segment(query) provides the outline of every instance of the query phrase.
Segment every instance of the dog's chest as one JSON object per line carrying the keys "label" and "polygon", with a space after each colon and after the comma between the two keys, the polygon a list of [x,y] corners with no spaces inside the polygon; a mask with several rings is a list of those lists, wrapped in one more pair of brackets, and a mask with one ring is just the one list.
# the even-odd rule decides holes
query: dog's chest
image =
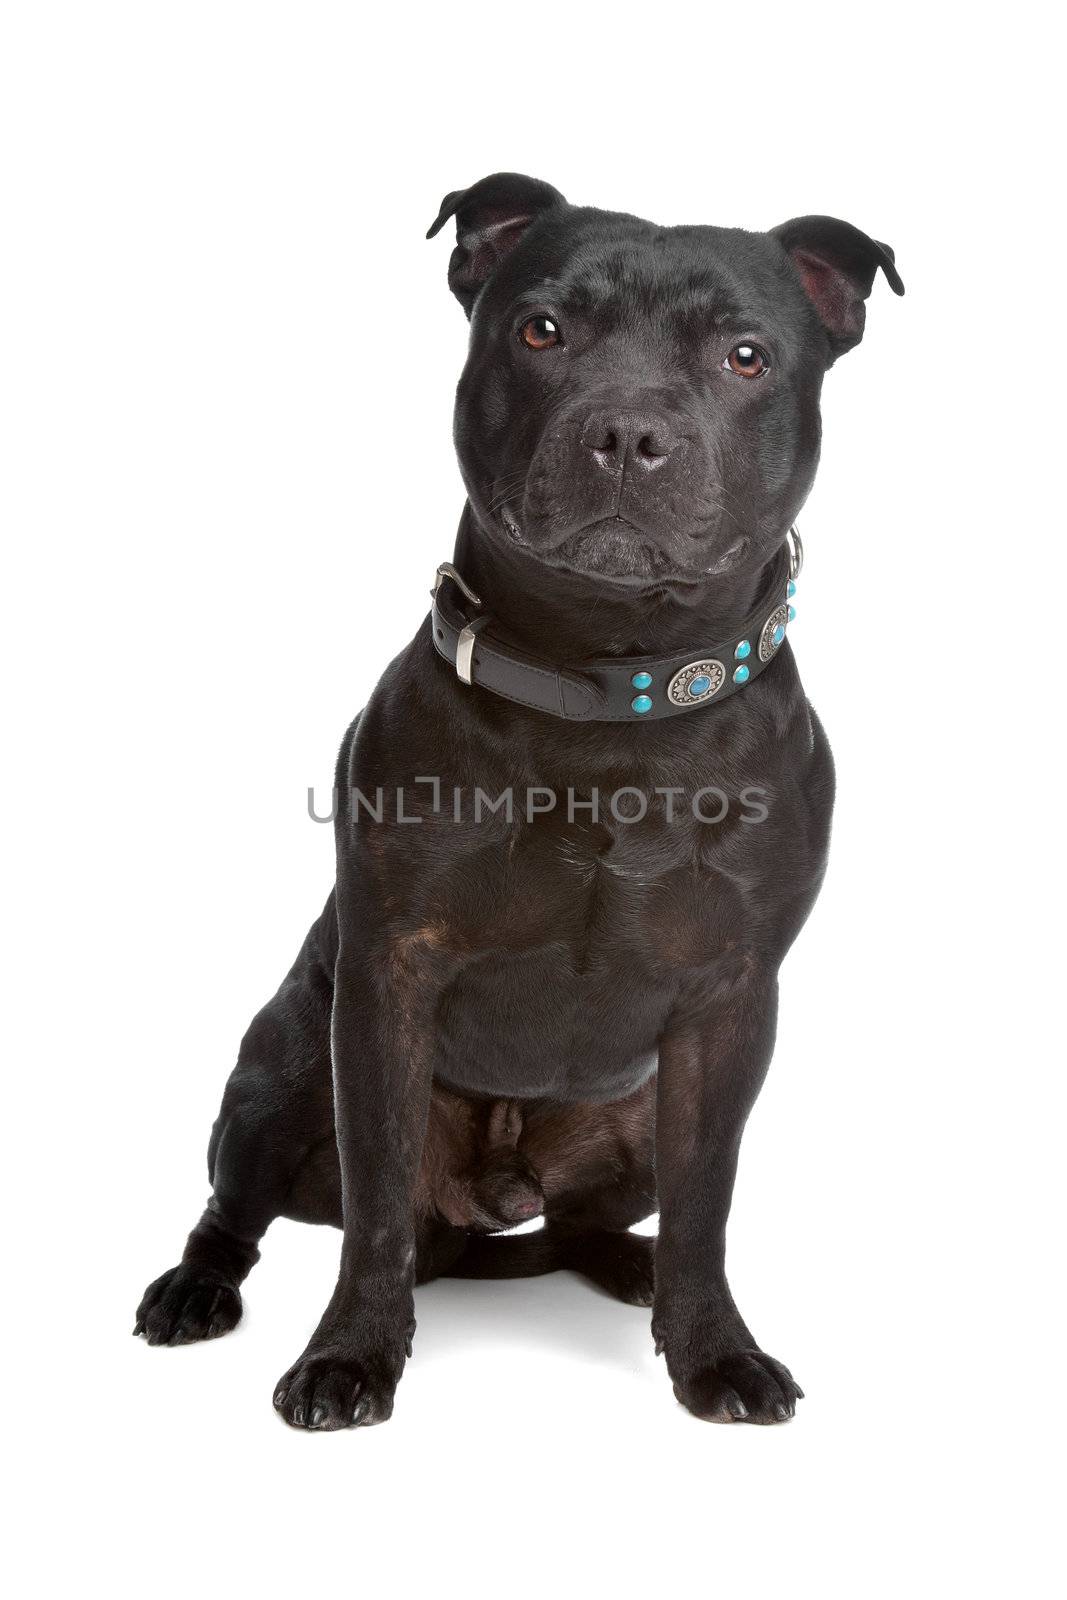
{"label": "dog's chest", "polygon": [[680,984],[716,960],[728,943],[730,922],[737,920],[736,891],[699,860],[692,833],[683,824],[673,828],[566,818],[566,813],[510,828],[459,861],[440,878],[429,919],[454,964],[438,1014],[438,1075],[458,1089],[481,1093],[568,1094],[582,1098],[612,1098],[629,1091],[652,1068],[656,1047]]}
{"label": "dog's chest", "polygon": [[476,859],[457,870],[456,891],[447,895],[459,947],[479,955],[494,951],[516,958],[549,950],[576,972],[609,969],[616,960],[656,966],[659,952],[685,934],[692,954],[711,953],[716,918],[708,914],[716,873],[700,847],[703,842],[684,821],[668,826],[660,820],[620,822],[611,816],[596,820],[576,808],[521,822],[476,852]]}

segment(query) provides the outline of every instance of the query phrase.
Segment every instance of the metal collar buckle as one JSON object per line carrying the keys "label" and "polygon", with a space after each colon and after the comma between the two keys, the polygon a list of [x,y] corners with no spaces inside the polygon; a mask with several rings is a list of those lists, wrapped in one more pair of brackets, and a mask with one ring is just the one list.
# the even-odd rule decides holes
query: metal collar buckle
{"label": "metal collar buckle", "polygon": [[[463,626],[458,636],[456,659],[456,671],[458,679],[466,686],[472,686],[473,651],[477,634],[489,623],[490,617],[486,614]],[[479,596],[472,590],[452,563],[445,562],[439,565],[436,570],[434,584],[431,593],[434,598],[445,579],[452,581],[473,606],[480,608],[482,603]]]}

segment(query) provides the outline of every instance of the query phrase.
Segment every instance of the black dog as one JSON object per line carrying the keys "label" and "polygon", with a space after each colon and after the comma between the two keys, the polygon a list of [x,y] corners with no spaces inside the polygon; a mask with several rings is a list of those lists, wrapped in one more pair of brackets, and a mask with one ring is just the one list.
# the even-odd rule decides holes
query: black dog
{"label": "black dog", "polygon": [[[902,294],[891,251],[843,221],[811,216],[762,234],[702,227],[661,228],[632,217],[570,206],[546,183],[502,173],[447,197],[430,234],[457,218],[448,282],[471,319],[470,355],[459,386],[454,433],[469,500],[430,618],[390,667],[343,742],[337,771],[337,884],[284,984],[247,1031],[209,1146],[212,1197],[177,1266],[147,1289],[135,1327],[155,1345],[212,1337],[233,1328],[260,1237],[278,1215],[344,1227],[338,1286],[305,1352],[279,1383],[274,1403],[289,1423],[328,1430],[388,1418],[413,1332],[413,1284],[439,1274],[498,1277],[576,1268],[625,1301],[653,1305],[653,1329],[680,1400],[702,1418],[772,1422],[792,1416],[800,1391],[786,1367],[760,1349],[731,1298],[724,1271],[725,1230],[742,1131],[774,1050],[778,967],[814,902],[825,865],[833,792],[831,755],[784,638],[799,545],[786,539],[816,472],[822,373],[860,338],[876,269]],[[494,1232],[544,1211],[543,1230],[507,1238]],[[626,1232],[659,1207],[658,1243]]]}

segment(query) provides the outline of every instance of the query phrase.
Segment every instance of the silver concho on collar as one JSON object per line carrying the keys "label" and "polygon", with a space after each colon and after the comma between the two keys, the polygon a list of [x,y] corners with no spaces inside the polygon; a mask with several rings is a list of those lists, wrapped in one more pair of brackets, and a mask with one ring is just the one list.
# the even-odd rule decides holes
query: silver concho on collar
{"label": "silver concho on collar", "polygon": [[776,608],[767,619],[761,631],[758,646],[758,652],[761,662],[765,662],[771,658],[784,639],[788,616],[788,606],[784,603]]}
{"label": "silver concho on collar", "polygon": [[726,674],[723,664],[716,659],[694,661],[682,667],[671,679],[667,689],[668,697],[674,705],[687,707],[701,704],[715,695],[724,682]]}

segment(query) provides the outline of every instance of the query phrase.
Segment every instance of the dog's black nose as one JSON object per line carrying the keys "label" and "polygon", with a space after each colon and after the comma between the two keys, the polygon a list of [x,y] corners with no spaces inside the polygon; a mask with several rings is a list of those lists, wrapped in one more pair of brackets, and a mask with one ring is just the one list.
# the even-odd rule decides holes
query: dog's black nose
{"label": "dog's black nose", "polygon": [[584,425],[581,436],[581,444],[590,451],[599,465],[607,471],[618,472],[631,465],[650,471],[662,466],[681,441],[666,419],[645,412],[598,411],[589,416]]}

